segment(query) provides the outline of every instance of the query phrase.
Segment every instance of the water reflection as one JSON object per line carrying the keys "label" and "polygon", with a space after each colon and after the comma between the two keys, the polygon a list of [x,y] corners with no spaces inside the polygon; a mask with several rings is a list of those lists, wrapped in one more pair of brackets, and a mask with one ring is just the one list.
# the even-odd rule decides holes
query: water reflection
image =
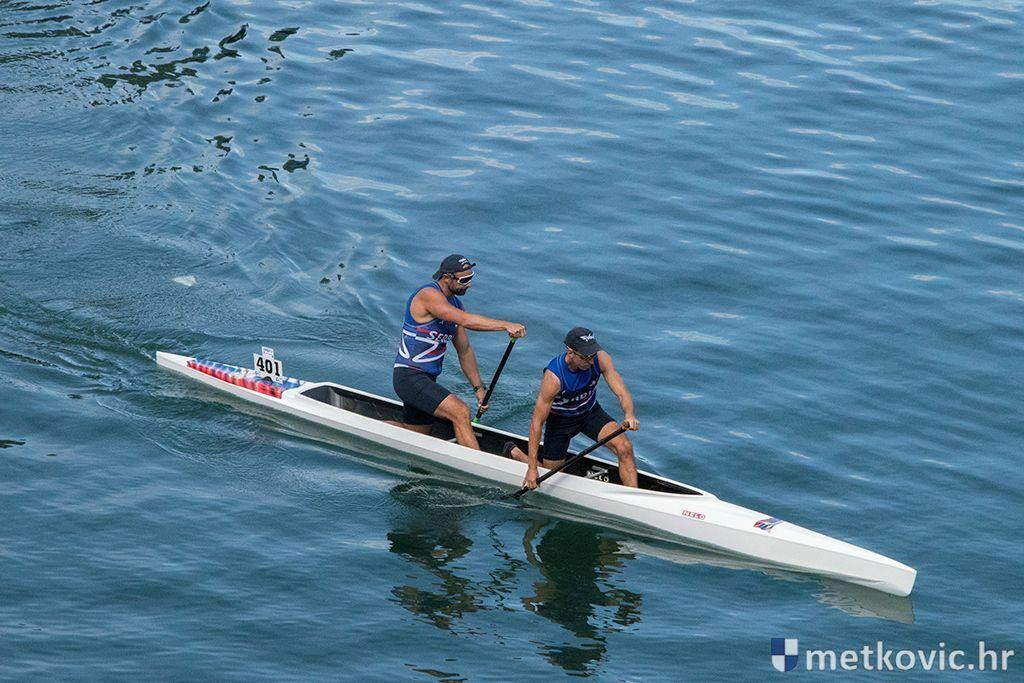
{"label": "water reflection", "polygon": [[632,539],[622,542],[625,548],[639,556],[653,557],[682,565],[698,565],[728,569],[758,572],[775,580],[789,583],[806,584],[812,597],[823,605],[840,610],[851,616],[876,618],[903,623],[913,623],[915,618],[912,598],[892,595],[866,587],[808,574],[795,573],[739,557],[658,541]]}
{"label": "water reflection", "polygon": [[467,613],[479,611],[483,605],[471,580],[461,577],[450,567],[451,563],[467,554],[472,544],[471,540],[457,531],[450,530],[433,533],[391,531],[388,535],[391,551],[426,569],[440,580],[440,590],[429,590],[410,585],[396,586],[391,592],[403,607],[441,629],[450,630],[454,620],[460,619]]}
{"label": "water reflection", "polygon": [[522,599],[525,608],[565,628],[583,642],[575,643],[544,643],[540,651],[549,661],[572,673],[586,672],[605,657],[607,650],[606,633],[623,629],[639,622],[643,595],[615,585],[615,577],[633,555],[622,553],[619,541],[600,536],[593,527],[576,522],[558,521],[541,534],[543,523],[536,522],[528,528],[522,544],[529,562],[541,572],[542,578],[533,583],[533,594]]}
{"label": "water reflection", "polygon": [[[477,600],[467,602],[458,597],[459,610],[429,600],[416,589],[403,589],[402,596],[409,602],[418,595],[425,599],[422,605],[448,609],[429,616],[430,621],[448,629],[461,614],[482,609],[517,610],[524,608],[564,627],[581,639],[635,623],[639,613],[638,595],[611,584],[614,577],[625,572],[628,559],[655,558],[678,565],[755,572],[773,581],[805,585],[807,598],[854,617],[868,617],[903,623],[914,623],[913,598],[889,595],[869,588],[807,574],[796,573],[735,556],[644,538],[605,519],[597,528],[563,510],[546,508],[543,520],[531,523],[521,538],[509,539],[509,531],[521,525],[520,509],[499,508],[500,521],[487,526],[490,554],[478,561],[488,575],[487,580],[474,582],[456,575],[451,563],[469,557],[472,541],[457,531],[459,525],[482,509],[493,509],[501,495],[497,489],[451,480],[447,474],[442,477],[420,477],[391,487],[391,497],[406,510],[423,513],[411,521],[404,517],[403,528],[388,535],[392,550],[436,574],[449,600],[455,600],[460,591],[474,591]],[[369,462],[375,467],[403,477],[422,469],[387,449],[285,416],[256,411],[259,416],[270,419],[292,437],[310,437],[360,453],[350,456],[342,449],[333,452],[361,463]],[[519,582],[536,578],[527,576],[532,566],[543,578],[532,585],[530,597],[522,598]],[[572,616],[573,600],[593,609],[594,615]],[[222,400],[235,408],[247,409],[213,394],[211,400]],[[605,619],[597,628],[593,619]],[[606,615],[613,606],[616,613]],[[573,582],[575,574],[583,578]]]}
{"label": "water reflection", "polygon": [[445,631],[478,632],[475,622],[467,622],[467,617],[481,611],[526,611],[554,623],[561,631],[526,628],[542,658],[572,674],[593,672],[607,656],[607,636],[639,622],[643,596],[620,585],[624,565],[635,556],[623,550],[621,542],[601,535],[596,528],[574,521],[537,520],[529,523],[521,538],[507,539],[511,525],[504,522],[487,526],[489,545],[479,544],[474,549],[474,541],[458,528],[471,513],[465,506],[448,509],[410,500],[411,490],[423,491],[432,487],[405,484],[394,487],[391,494],[408,510],[418,510],[425,514],[403,519],[402,525],[388,533],[389,549],[436,579],[428,586],[411,580],[391,589],[398,604],[427,623]]}

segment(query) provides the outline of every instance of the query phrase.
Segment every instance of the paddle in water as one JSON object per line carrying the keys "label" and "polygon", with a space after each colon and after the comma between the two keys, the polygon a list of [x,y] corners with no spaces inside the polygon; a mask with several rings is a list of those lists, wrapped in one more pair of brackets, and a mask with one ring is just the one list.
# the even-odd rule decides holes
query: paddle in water
{"label": "paddle in water", "polygon": [[[624,424],[613,432],[567,460],[557,467],[552,469],[537,479],[538,486],[545,480],[567,468],[574,464],[593,451],[627,431],[627,427]],[[525,486],[518,491],[510,496],[518,499],[524,494],[531,490]]]}
{"label": "paddle in water", "polygon": [[506,348],[488,388],[484,398],[472,422],[477,424],[483,412],[482,406],[487,406],[497,382],[515,344],[517,339],[516,337],[510,337],[510,340]]}

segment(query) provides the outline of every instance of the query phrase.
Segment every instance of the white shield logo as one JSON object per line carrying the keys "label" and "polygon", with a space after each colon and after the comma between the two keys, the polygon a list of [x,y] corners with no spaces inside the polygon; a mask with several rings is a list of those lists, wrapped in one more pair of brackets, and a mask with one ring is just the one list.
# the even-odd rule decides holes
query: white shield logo
{"label": "white shield logo", "polygon": [[798,639],[778,638],[771,638],[771,659],[773,667],[780,672],[788,672],[795,668],[798,660]]}

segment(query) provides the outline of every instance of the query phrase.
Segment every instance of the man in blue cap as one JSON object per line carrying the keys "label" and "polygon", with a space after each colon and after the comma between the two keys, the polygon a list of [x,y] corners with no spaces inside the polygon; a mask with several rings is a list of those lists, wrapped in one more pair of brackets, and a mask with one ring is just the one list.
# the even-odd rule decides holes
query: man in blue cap
{"label": "man in blue cap", "polygon": [[454,344],[462,370],[473,387],[480,408],[486,410],[487,406],[481,404],[486,394],[466,329],[482,331],[504,331],[514,338],[524,337],[526,330],[522,324],[466,313],[459,298],[467,293],[474,276],[474,264],[460,254],[451,254],[442,261],[431,282],[416,289],[407,301],[401,336],[393,372],[393,387],[405,405],[400,426],[425,434],[429,433],[436,417],[449,420],[453,425],[457,442],[465,447],[480,449],[470,421],[470,411],[466,403],[437,383],[449,342]]}
{"label": "man in blue cap", "polygon": [[[566,352],[553,357],[544,370],[540,391],[535,405],[529,434],[528,453],[524,453],[511,442],[505,445],[505,454],[526,463],[528,467],[523,487],[537,488],[538,464],[549,469],[559,466],[565,459],[571,439],[581,432],[596,442],[620,426],[602,408],[597,400],[596,389],[602,376],[618,399],[624,415],[623,425],[632,431],[640,428],[635,416],[631,396],[608,353],[598,345],[592,331],[584,327],[574,327],[565,337]],[[626,486],[637,487],[637,474],[632,445],[623,433],[606,444],[618,457],[620,482]],[[542,430],[544,434],[543,447],[539,444]]]}

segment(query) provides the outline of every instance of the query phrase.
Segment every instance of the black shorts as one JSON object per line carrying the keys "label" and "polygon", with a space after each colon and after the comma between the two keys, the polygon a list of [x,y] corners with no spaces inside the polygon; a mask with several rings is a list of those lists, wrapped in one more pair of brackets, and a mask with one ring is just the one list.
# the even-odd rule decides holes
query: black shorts
{"label": "black shorts", "polygon": [[575,416],[560,416],[552,412],[546,421],[543,442],[539,455],[541,459],[553,461],[565,460],[571,439],[581,432],[594,441],[598,441],[601,429],[610,422],[615,422],[603,409],[598,402],[589,412]]}
{"label": "black shorts", "polygon": [[434,413],[441,402],[452,393],[438,384],[435,377],[419,370],[405,367],[395,367],[393,371],[393,386],[396,393],[403,402],[403,411],[402,422],[406,424],[423,425],[431,424],[435,421]]}

